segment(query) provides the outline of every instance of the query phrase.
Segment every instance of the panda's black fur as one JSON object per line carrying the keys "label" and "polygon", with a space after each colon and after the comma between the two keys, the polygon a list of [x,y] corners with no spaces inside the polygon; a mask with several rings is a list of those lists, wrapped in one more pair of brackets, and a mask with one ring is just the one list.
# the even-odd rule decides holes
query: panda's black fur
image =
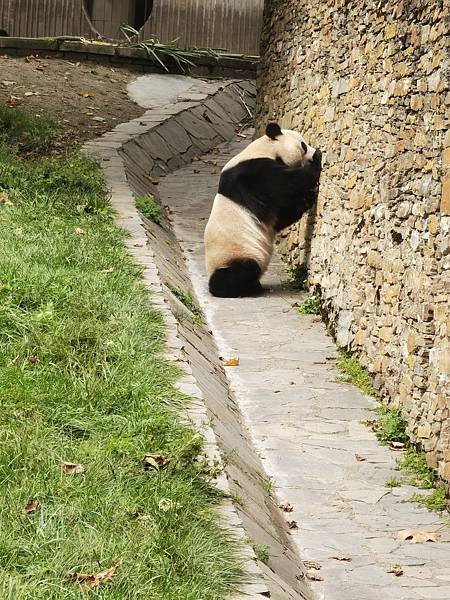
{"label": "panda's black fur", "polygon": [[[277,232],[298,221],[303,214],[313,205],[317,198],[318,186],[321,170],[321,150],[316,150],[310,163],[296,167],[287,166],[280,159],[266,158],[257,158],[245,160],[223,171],[220,177],[218,193],[245,209],[258,221]],[[263,271],[257,261],[247,257],[231,259],[223,268],[216,268],[209,278],[209,292],[215,296],[226,297],[252,296],[261,293],[262,287],[259,281]],[[279,124],[268,124],[265,134],[273,140],[282,134]]]}

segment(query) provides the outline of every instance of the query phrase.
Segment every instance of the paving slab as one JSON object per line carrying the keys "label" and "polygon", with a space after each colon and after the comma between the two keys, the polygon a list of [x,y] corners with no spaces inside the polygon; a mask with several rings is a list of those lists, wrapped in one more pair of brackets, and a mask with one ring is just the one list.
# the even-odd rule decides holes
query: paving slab
{"label": "paving slab", "polygon": [[[248,137],[221,146],[220,155],[212,154],[162,179],[159,188],[163,205],[169,206],[174,233],[182,249],[193,288],[222,358],[239,357],[239,366],[226,368],[227,379],[247,429],[248,438],[255,446],[277,499],[293,504],[293,513],[282,513],[286,521],[296,520],[299,528],[288,530],[299,556],[305,561],[319,561],[321,568],[310,573],[314,598],[328,600],[448,600],[450,596],[450,537],[448,523],[438,515],[407,501],[415,489],[409,486],[390,490],[384,484],[388,478],[398,475],[394,468],[399,454],[379,445],[374,434],[360,423],[371,416],[376,402],[340,380],[334,366],[336,349],[324,326],[316,317],[299,315],[294,306],[303,296],[285,289],[281,262],[275,257],[263,281],[267,291],[262,297],[249,299],[217,299],[208,294],[203,252],[203,232],[217,187],[220,168],[252,138]],[[438,543],[415,544],[394,539],[397,531],[410,528],[440,532]],[[234,111],[235,100],[222,97],[215,101],[223,112]],[[397,577],[389,571],[394,563],[402,566],[405,575]],[[237,435],[235,451],[239,454],[241,442]],[[224,408],[218,406],[217,417],[219,421]],[[195,351],[194,337],[190,344]]]}

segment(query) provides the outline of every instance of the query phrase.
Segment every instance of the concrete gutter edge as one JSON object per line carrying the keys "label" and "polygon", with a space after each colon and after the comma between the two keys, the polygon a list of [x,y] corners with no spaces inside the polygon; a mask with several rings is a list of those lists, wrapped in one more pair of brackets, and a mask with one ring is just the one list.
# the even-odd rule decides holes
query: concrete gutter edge
{"label": "concrete gutter edge", "polygon": [[[199,118],[195,111],[204,101],[198,102],[178,102],[165,109],[149,110],[141,117],[117,127],[100,138],[86,143],[82,148],[82,152],[99,160],[111,195],[111,204],[115,212],[115,223],[128,233],[125,243],[134,260],[143,268],[142,281],[151,294],[151,302],[163,314],[167,335],[167,360],[174,362],[186,373],[177,383],[177,387],[180,391],[193,397],[196,402],[187,412],[187,416],[202,434],[205,440],[205,451],[209,460],[223,467],[223,463],[215,434],[210,425],[202,393],[183,352],[183,344],[177,332],[177,322],[166,300],[152,249],[148,243],[143,221],[135,206],[134,197],[128,182],[125,167],[126,157],[122,151],[124,145],[137,139],[141,133],[145,133],[152,129],[161,130],[167,122],[184,113],[189,117]],[[270,596],[263,574],[257,563],[255,554],[249,543],[241,520],[231,499],[225,498],[218,510],[221,521],[234,537],[239,540],[242,546],[241,554],[248,580],[241,585],[239,593],[235,594],[231,600],[261,600]],[[208,94],[212,100],[220,93],[225,97],[231,86],[242,83],[241,91],[251,93],[251,86],[245,81],[234,80],[218,84],[215,92]],[[217,146],[217,135],[208,140],[202,138],[201,148],[194,148],[194,152],[202,152]],[[225,493],[230,491],[224,470],[217,479],[217,487]],[[166,164],[172,159],[182,160],[186,164],[192,160],[192,153],[185,153],[184,160],[180,158],[179,152],[172,150],[172,157],[166,159]]]}

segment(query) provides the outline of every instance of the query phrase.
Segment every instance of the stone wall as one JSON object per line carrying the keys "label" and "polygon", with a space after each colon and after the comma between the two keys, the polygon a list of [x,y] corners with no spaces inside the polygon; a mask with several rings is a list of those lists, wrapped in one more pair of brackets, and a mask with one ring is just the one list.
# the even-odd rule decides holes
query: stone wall
{"label": "stone wall", "polygon": [[384,400],[400,407],[413,442],[421,442],[429,461],[446,481],[450,481],[449,304],[450,278],[450,134],[446,131],[450,102],[446,33],[448,29],[448,5],[442,0],[409,0],[388,2],[364,0],[324,0],[316,4],[300,0],[275,0],[266,4],[256,125],[261,133],[268,119],[278,119],[284,126],[302,129],[308,142],[326,151],[318,209],[281,236],[280,248],[293,264],[308,263],[310,285],[319,289],[338,343],[357,352],[363,365],[374,375],[374,382]]}

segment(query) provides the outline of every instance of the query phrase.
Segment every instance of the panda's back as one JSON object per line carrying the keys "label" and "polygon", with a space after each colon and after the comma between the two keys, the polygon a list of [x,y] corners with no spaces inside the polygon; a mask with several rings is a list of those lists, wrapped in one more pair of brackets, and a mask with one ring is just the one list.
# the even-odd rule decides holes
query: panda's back
{"label": "panda's back", "polygon": [[248,258],[256,261],[263,272],[267,269],[272,254],[274,234],[273,229],[258,221],[250,212],[240,205],[219,193],[215,197],[211,213],[204,233],[206,264],[208,275],[212,274],[217,268],[222,268],[236,259]]}

